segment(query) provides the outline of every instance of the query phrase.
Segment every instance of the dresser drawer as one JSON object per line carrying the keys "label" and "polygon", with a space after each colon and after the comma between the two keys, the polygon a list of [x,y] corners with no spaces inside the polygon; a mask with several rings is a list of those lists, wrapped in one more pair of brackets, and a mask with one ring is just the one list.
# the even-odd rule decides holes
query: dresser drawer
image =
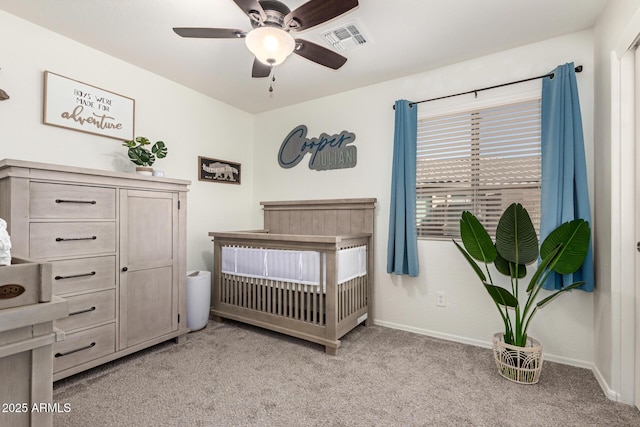
{"label": "dresser drawer", "polygon": [[67,334],[64,340],[54,344],[54,354],[53,369],[55,373],[107,355],[115,352],[115,322],[101,326],[74,333]]}
{"label": "dresser drawer", "polygon": [[107,188],[33,182],[30,185],[30,193],[29,216],[34,219],[44,218],[49,219],[114,219],[116,214],[116,192],[114,188]]}
{"label": "dresser drawer", "polygon": [[54,321],[54,326],[67,331],[96,324],[115,319],[115,289],[102,291],[77,296],[65,297],[68,302],[69,310],[69,316],[65,318]]}
{"label": "dresser drawer", "polygon": [[111,288],[115,288],[115,256],[105,256],[103,257],[97,257],[76,259],[51,262],[53,275],[53,293],[57,295],[63,295],[68,293],[92,290]]}
{"label": "dresser drawer", "polygon": [[67,222],[63,223],[30,223],[30,258],[45,259],[68,256],[115,252],[116,246],[116,222]]}

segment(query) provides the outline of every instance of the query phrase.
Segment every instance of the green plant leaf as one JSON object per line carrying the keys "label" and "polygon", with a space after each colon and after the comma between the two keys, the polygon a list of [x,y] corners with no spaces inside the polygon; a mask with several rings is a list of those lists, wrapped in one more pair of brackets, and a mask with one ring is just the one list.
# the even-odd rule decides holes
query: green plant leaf
{"label": "green plant leaf", "polygon": [[496,247],[499,254],[506,260],[512,263],[522,265],[530,264],[536,260],[538,256],[538,241],[535,229],[528,213],[520,203],[514,203],[505,210],[500,219],[496,231]]}
{"label": "green plant leaf", "polygon": [[168,152],[168,148],[166,146],[163,141],[157,141],[152,148],[152,153],[158,158],[165,158]]}
{"label": "green plant leaf", "polygon": [[540,249],[540,254],[543,259],[559,245],[563,245],[552,268],[556,272],[560,274],[570,274],[576,272],[582,265],[587,254],[591,232],[588,222],[582,219],[578,219],[564,223],[550,233],[544,241]]}
{"label": "green plant leaf", "polygon": [[514,308],[518,306],[518,300],[509,291],[504,288],[497,286],[491,285],[487,283],[483,283],[485,287],[495,302],[502,305]]}
{"label": "green plant leaf", "polygon": [[150,143],[150,141],[145,137],[137,137],[136,136],[135,141],[141,145],[139,146],[149,145]]}
{"label": "green plant leaf", "polygon": [[529,284],[527,288],[527,293],[529,293],[533,290],[537,283],[541,275],[542,275],[549,265],[554,259],[556,255],[562,247],[562,243],[560,245],[553,249],[553,251],[544,257],[531,279]]}
{"label": "green plant leaf", "polygon": [[143,149],[139,147],[133,147],[135,148],[130,148],[128,151],[128,156],[132,162],[140,166],[144,166],[148,160],[148,156],[144,149]]}
{"label": "green plant leaf", "polygon": [[452,239],[453,242],[460,251],[464,256],[465,258],[472,267],[482,282],[486,282],[486,277],[480,268],[477,264],[464,248],[463,248],[456,242]]}
{"label": "green plant leaf", "polygon": [[[503,258],[498,252],[495,261],[494,259],[494,264],[497,270],[504,275],[516,278],[512,273],[515,269],[515,264],[511,263]],[[518,270],[518,279],[525,277],[527,273],[526,269],[526,265],[520,264]]]}
{"label": "green plant leaf", "polygon": [[560,294],[569,290],[577,288],[585,284],[584,280],[583,281],[575,282],[570,285],[569,285],[538,302],[536,305],[540,308],[549,302]]}
{"label": "green plant leaf", "polygon": [[460,223],[460,230],[461,238],[465,248],[472,257],[485,263],[489,263],[493,262],[497,254],[493,241],[486,230],[475,216],[470,211],[464,211],[461,216]]}

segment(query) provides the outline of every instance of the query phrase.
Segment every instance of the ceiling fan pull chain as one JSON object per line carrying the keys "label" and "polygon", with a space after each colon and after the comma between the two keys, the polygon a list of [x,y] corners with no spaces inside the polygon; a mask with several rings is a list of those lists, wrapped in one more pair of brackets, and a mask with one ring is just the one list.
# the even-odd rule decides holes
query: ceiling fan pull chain
{"label": "ceiling fan pull chain", "polygon": [[274,70],[272,67],[271,75],[269,91],[271,94],[273,91],[273,82],[275,82],[275,75]]}

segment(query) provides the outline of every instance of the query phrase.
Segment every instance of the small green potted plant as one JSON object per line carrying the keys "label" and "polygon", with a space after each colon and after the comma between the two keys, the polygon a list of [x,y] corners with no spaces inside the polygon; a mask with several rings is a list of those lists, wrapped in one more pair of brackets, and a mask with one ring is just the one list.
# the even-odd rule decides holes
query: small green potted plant
{"label": "small green potted plant", "polygon": [[152,146],[150,150],[147,147],[152,144],[147,137],[137,137],[133,140],[125,141],[122,145],[128,148],[128,157],[133,163],[137,165],[136,170],[137,173],[145,175],[152,175],[153,170],[152,166],[156,159],[165,158],[168,152],[168,149],[163,141],[158,141]]}
{"label": "small green potted plant", "polygon": [[[532,319],[539,309],[562,293],[580,286],[585,282],[575,282],[536,302],[543,285],[551,273],[573,274],[582,266],[588,250],[591,232],[588,222],[580,219],[564,223],[549,234],[540,247],[534,226],[526,209],[520,204],[513,203],[504,211],[497,225],[495,243],[477,218],[468,211],[462,213],[460,224],[461,238],[464,248],[454,241],[454,243],[474,270],[495,304],[504,323],[504,333],[495,334],[493,340],[494,355],[501,376],[516,382],[532,384],[538,381],[542,365],[542,346],[527,334]],[[519,280],[527,276],[526,265],[536,262],[540,256],[540,262],[526,289],[527,299],[521,302]],[[498,272],[508,277],[510,282],[510,290],[495,284],[488,265],[493,264]],[[476,261],[484,264],[484,271]]]}

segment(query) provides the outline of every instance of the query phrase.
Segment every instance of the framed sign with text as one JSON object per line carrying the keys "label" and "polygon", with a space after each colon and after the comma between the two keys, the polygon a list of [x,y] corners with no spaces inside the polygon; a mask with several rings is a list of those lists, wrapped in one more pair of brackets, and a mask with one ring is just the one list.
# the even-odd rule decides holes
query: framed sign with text
{"label": "framed sign with text", "polygon": [[44,75],[44,89],[43,122],[46,124],[122,140],[132,140],[134,136],[135,100],[115,93],[46,71]]}
{"label": "framed sign with text", "polygon": [[241,172],[241,164],[207,157],[199,156],[198,159],[198,167],[199,171],[198,178],[201,181],[217,182],[235,184],[240,184]]}

